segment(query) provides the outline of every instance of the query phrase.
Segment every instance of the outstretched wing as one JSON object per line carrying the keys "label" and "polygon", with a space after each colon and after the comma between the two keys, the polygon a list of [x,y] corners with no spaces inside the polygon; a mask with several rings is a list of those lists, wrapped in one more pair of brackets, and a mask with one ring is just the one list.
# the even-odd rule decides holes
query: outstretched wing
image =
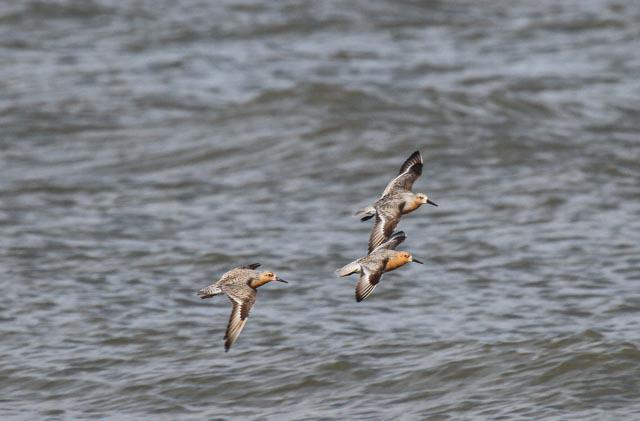
{"label": "outstretched wing", "polygon": [[405,190],[410,191],[412,188],[415,181],[422,174],[423,162],[421,155],[419,151],[415,151],[402,165],[399,173],[386,187],[381,197],[383,197],[392,192]]}
{"label": "outstretched wing", "polygon": [[253,263],[251,264],[239,267],[241,269],[249,269],[254,270],[261,266],[261,264],[259,263]]}
{"label": "outstretched wing", "polygon": [[398,231],[391,236],[388,240],[382,243],[373,250],[372,252],[383,249],[393,250],[406,239],[406,234],[402,231]]}
{"label": "outstretched wing", "polygon": [[233,344],[234,344],[245,325],[250,311],[255,302],[256,296],[256,291],[248,287],[241,290],[234,288],[233,289],[227,288],[225,292],[228,296],[232,304],[232,310],[224,338],[225,342],[224,347],[227,352]]}
{"label": "outstretched wing", "polygon": [[382,275],[388,259],[385,259],[376,264],[362,265],[363,271],[356,285],[355,294],[357,303],[367,298],[373,291],[377,285]]}
{"label": "outstretched wing", "polygon": [[368,251],[370,253],[384,242],[387,241],[395,229],[399,221],[401,214],[401,210],[402,204],[401,206],[383,209],[385,208],[380,208],[376,214],[376,219],[369,238]]}

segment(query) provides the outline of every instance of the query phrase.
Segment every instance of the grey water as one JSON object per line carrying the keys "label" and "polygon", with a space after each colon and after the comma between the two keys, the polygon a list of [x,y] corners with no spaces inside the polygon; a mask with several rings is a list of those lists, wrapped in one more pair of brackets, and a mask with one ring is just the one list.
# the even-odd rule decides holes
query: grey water
{"label": "grey water", "polygon": [[[631,0],[519,1],[228,1],[0,0],[0,419],[298,419],[567,420],[640,419],[640,3]],[[409,238],[402,246],[427,264],[406,266],[384,276],[373,295],[361,304],[354,301],[355,278],[335,278],[334,269],[365,254],[370,225],[352,217],[354,211],[376,199],[407,156],[419,148],[426,163],[414,190],[427,193],[440,207],[421,207],[399,223]],[[291,283],[264,285],[244,331],[228,354],[222,341],[231,306],[225,297],[202,301],[194,294],[232,267],[258,261]]]}

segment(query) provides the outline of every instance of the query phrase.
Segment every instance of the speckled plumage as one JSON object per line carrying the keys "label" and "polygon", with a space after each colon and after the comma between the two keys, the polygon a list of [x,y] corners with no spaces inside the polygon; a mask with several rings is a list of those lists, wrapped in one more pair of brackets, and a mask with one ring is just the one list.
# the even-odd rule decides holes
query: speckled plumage
{"label": "speckled plumage", "polygon": [[398,175],[388,183],[380,198],[372,205],[360,210],[355,214],[365,221],[375,216],[375,222],[370,235],[368,249],[369,253],[389,238],[397,226],[402,215],[410,213],[425,203],[437,206],[434,202],[430,201],[427,195],[422,193],[415,193],[411,191],[414,183],[422,173],[423,161],[419,151],[415,151],[402,165]]}
{"label": "speckled plumage", "polygon": [[336,271],[338,276],[348,276],[354,273],[359,273],[360,277],[357,283],[355,292],[357,301],[360,302],[369,296],[373,291],[379,282],[383,273],[394,270],[410,262],[423,263],[413,258],[408,252],[400,251],[394,249],[407,238],[403,231],[394,234],[386,241],[381,244],[366,256],[348,264]]}
{"label": "speckled plumage", "polygon": [[257,288],[269,282],[274,281],[287,282],[277,277],[273,272],[259,272],[255,270],[261,264],[256,263],[249,265],[235,268],[223,274],[221,278],[215,283],[198,291],[198,295],[203,299],[212,297],[216,295],[225,294],[228,296],[232,304],[232,310],[224,338],[225,342],[225,351],[228,351],[235,342],[243,329],[250,311],[256,300],[257,292]]}

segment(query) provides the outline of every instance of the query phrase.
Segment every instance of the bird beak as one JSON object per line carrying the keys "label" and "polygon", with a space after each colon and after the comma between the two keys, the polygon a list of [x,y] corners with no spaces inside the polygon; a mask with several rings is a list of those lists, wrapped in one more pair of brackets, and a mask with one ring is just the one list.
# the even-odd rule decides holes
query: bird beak
{"label": "bird beak", "polygon": [[276,278],[276,281],[284,283],[288,283],[288,282],[280,278]]}
{"label": "bird beak", "polygon": [[438,207],[438,205],[436,203],[429,199],[427,199],[426,203],[427,203],[436,207]]}
{"label": "bird beak", "polygon": [[420,264],[424,264],[423,262],[418,260],[413,257],[412,258],[412,262]]}

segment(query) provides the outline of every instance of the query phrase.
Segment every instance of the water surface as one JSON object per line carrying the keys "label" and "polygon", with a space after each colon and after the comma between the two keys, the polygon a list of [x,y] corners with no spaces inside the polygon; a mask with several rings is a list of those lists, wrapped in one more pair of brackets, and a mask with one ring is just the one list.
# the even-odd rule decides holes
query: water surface
{"label": "water surface", "polygon": [[[4,291],[0,300],[0,416],[4,419],[140,419],[150,414],[165,419],[564,419],[588,420],[640,418],[640,136],[640,6],[634,1],[501,2],[441,1],[218,2],[98,1],[93,0],[0,2],[0,277]],[[425,158],[424,176],[414,185],[441,205],[416,211],[399,224],[409,237],[403,246],[425,262],[387,274],[370,299],[358,305],[353,298],[354,279],[335,279],[334,269],[364,254],[370,225],[353,219],[352,211],[376,198],[404,159],[417,148]],[[201,302],[194,293],[232,267],[257,261],[291,282],[263,287],[246,328],[233,349],[226,355],[221,344],[230,308],[224,296]]]}

